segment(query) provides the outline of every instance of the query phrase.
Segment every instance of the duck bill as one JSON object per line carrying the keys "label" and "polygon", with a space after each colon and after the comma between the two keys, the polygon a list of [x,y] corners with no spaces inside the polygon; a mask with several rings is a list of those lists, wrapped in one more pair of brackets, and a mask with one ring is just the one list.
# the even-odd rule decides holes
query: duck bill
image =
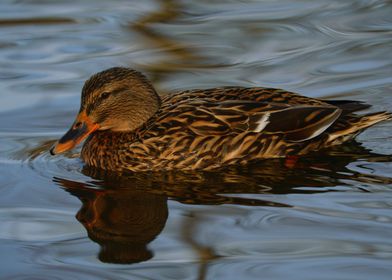
{"label": "duck bill", "polygon": [[57,143],[51,148],[50,153],[53,155],[59,154],[68,151],[72,149],[86,138],[86,137],[99,128],[99,126],[91,121],[91,119],[87,116],[85,112],[81,112],[77,117],[73,125]]}

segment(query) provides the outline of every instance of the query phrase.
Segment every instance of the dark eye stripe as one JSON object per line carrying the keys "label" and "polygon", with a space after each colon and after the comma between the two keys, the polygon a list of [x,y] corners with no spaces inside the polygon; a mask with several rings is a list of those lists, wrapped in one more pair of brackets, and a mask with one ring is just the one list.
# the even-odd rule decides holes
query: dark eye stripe
{"label": "dark eye stripe", "polygon": [[88,104],[87,108],[86,109],[87,114],[90,114],[92,110],[93,110],[99,106],[102,102],[110,96],[116,95],[126,90],[126,88],[124,87],[122,88],[118,88],[110,92],[104,92],[96,98],[96,100],[92,103]]}

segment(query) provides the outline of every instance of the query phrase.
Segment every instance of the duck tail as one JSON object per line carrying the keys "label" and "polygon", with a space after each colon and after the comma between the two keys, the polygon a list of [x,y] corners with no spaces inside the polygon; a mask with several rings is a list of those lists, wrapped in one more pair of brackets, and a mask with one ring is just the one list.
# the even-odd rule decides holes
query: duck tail
{"label": "duck tail", "polygon": [[377,112],[364,115],[360,116],[352,114],[348,116],[344,117],[344,119],[337,121],[338,125],[334,130],[330,132],[328,142],[332,145],[340,144],[347,141],[351,140],[363,131],[368,128],[378,123],[383,121],[392,120],[392,113],[383,111],[381,112]]}
{"label": "duck tail", "polygon": [[322,100],[327,103],[335,106],[341,109],[342,109],[343,113],[348,114],[346,113],[351,113],[367,109],[371,107],[372,106],[362,101],[342,100]]}
{"label": "duck tail", "polygon": [[392,120],[392,113],[384,111],[380,112],[377,112],[368,114],[361,116],[360,117],[358,121],[359,129],[362,130],[367,128],[380,122],[388,120]]}

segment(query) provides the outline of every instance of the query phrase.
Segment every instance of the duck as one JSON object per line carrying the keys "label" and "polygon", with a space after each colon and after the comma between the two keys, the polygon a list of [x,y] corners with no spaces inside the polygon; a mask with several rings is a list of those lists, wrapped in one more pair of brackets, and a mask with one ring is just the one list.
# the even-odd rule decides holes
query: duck
{"label": "duck", "polygon": [[203,89],[184,90],[160,96],[145,75],[138,71],[125,67],[114,67],[92,75],[85,83],[82,89],[80,109],[72,126],[54,145],[49,151],[53,156],[71,150],[84,140],[80,155],[82,161],[89,166],[109,171],[130,172],[176,170],[212,170],[233,165],[245,165],[255,161],[276,158],[298,157],[350,141],[367,128],[380,122],[392,119],[392,114],[385,111],[359,115],[358,111],[366,109],[371,106],[361,101],[342,100],[325,100],[308,97],[281,89],[260,87],[238,87],[234,86]]}

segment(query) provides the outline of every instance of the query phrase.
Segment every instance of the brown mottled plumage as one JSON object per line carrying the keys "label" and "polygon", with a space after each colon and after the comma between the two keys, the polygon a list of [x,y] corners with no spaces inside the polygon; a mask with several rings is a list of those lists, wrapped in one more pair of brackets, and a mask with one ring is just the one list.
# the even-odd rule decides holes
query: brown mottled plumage
{"label": "brown mottled plumage", "polygon": [[73,126],[51,150],[52,154],[60,153],[71,149],[88,136],[81,153],[82,159],[89,165],[108,170],[129,171],[184,169],[199,169],[208,170],[231,164],[242,164],[258,159],[284,157],[288,155],[301,155],[348,141],[368,127],[381,121],[392,118],[391,113],[381,112],[360,116],[354,112],[370,107],[360,102],[352,101],[324,101],[299,95],[279,89],[231,87],[183,91],[160,98],[149,81],[139,72],[127,68],[115,67],[93,75],[85,84],[82,91],[81,109]]}

